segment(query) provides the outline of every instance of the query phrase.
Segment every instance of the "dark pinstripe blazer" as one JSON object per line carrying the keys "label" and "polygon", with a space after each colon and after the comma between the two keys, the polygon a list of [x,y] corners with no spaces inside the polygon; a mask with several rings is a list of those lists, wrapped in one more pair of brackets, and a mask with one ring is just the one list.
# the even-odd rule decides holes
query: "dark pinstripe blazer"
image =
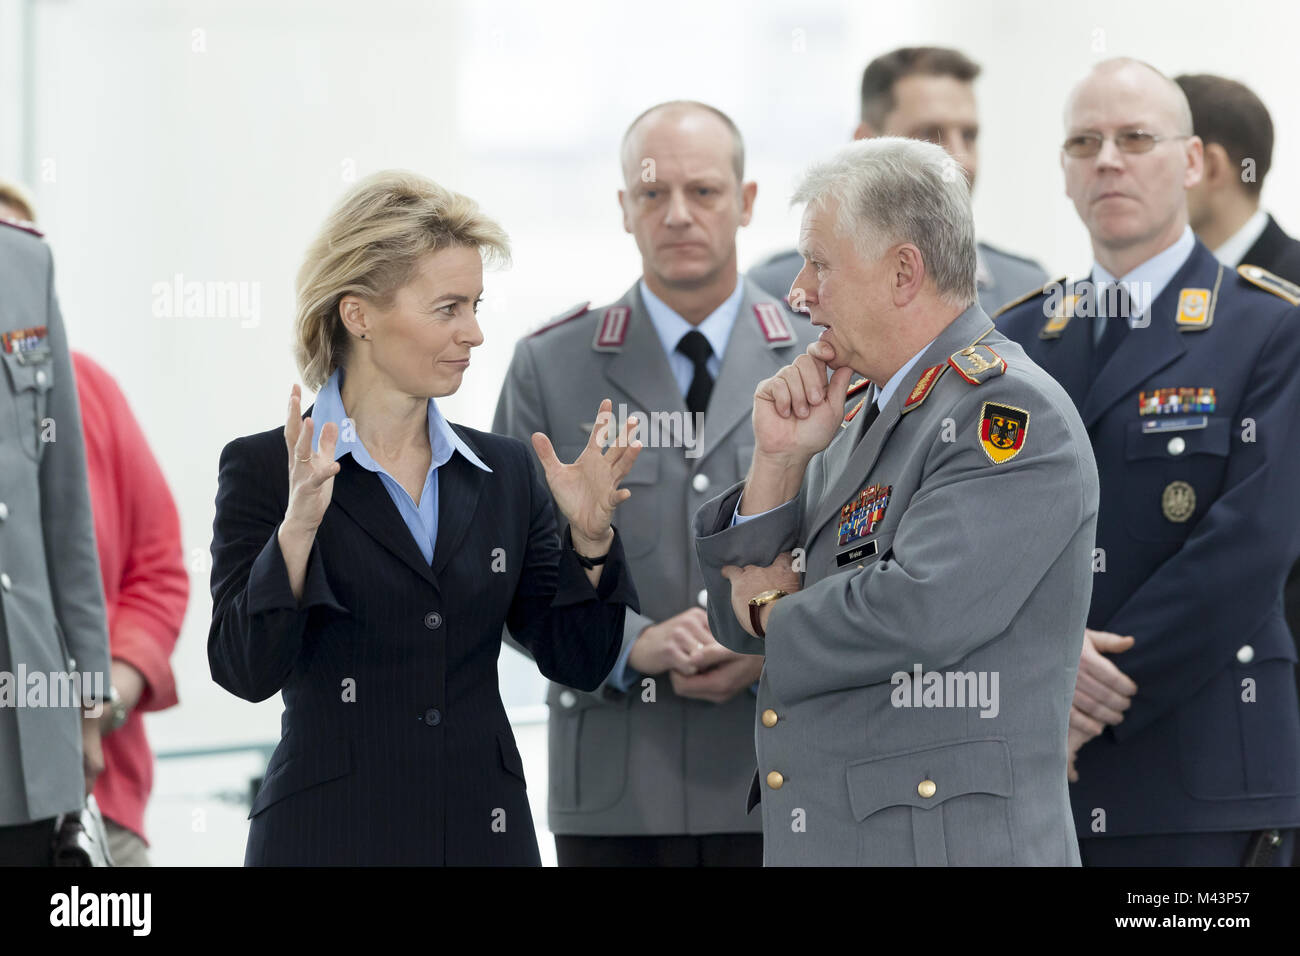
{"label": "dark pinstripe blazer", "polygon": [[275,534],[288,504],[287,453],[281,428],[234,440],[222,450],[212,549],[213,618],[207,643],[212,676],[222,687],[252,702],[283,693],[282,736],[253,805],[245,865],[309,864],[540,864],[520,756],[500,698],[496,673],[503,625],[531,651],[543,676],[591,690],[608,674],[620,649],[625,606],[639,607],[617,536],[596,594],[570,548],[562,548],[550,495],[531,449],[519,440],[452,426],[493,472],[487,474],[456,454],[439,471],[438,530],[433,562],[428,566],[377,475],[345,456],[308,561],[302,604],[294,600]]}

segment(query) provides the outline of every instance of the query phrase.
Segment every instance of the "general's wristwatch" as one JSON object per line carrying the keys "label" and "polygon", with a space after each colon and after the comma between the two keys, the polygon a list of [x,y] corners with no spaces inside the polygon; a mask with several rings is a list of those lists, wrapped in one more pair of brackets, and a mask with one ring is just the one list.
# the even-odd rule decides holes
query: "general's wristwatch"
{"label": "general's wristwatch", "polygon": [[761,624],[760,609],[780,598],[790,593],[780,589],[771,589],[760,593],[749,600],[749,608],[751,625],[756,635],[760,638],[765,638],[765,633]]}

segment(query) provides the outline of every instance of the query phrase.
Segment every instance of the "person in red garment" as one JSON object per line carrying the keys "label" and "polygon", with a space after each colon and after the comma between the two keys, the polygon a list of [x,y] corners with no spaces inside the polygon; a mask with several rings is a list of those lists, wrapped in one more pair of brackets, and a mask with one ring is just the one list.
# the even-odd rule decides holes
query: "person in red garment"
{"label": "person in red garment", "polygon": [[[110,854],[117,866],[149,865],[143,815],[152,788],[153,760],[141,714],[174,706],[179,701],[169,660],[179,635],[188,599],[189,584],[183,560],[178,512],[164,477],[115,379],[85,355],[71,352],[84,431],[91,504],[109,628],[111,664],[111,704],[104,709],[101,730],[105,769],[97,780],[93,792],[105,819]],[[0,181],[0,216],[34,223],[36,213],[22,189]]]}

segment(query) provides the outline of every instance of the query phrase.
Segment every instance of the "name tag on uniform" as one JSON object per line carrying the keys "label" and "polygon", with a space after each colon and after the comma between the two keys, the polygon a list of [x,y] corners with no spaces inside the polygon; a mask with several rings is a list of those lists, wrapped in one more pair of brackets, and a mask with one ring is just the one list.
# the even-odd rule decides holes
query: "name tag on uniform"
{"label": "name tag on uniform", "polygon": [[836,556],[837,567],[843,567],[847,565],[875,555],[878,550],[878,540],[872,539],[864,544],[841,553]]}
{"label": "name tag on uniform", "polygon": [[1147,434],[1173,432],[1206,428],[1208,423],[1208,417],[1204,415],[1198,416],[1188,416],[1173,418],[1160,418],[1144,420],[1142,424],[1142,433]]}

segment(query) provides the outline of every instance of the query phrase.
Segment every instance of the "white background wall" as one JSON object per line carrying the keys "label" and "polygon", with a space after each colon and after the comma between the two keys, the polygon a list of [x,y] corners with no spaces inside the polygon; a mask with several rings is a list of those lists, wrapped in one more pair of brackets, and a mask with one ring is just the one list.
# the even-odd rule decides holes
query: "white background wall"
{"label": "white background wall", "polygon": [[[409,166],[477,199],[511,232],[515,267],[488,277],[483,314],[486,339],[460,393],[440,403],[451,419],[487,428],[514,340],[575,300],[609,301],[634,281],[640,264],[616,210],[618,140],[631,117],[656,101],[683,96],[711,102],[731,114],[747,137],[749,175],[760,183],[755,222],[741,237],[741,264],[794,244],[797,217],[785,203],[805,162],[847,141],[855,122],[860,71],[871,57],[903,44],[956,45],[980,62],[981,168],[974,209],[981,237],[1038,258],[1054,273],[1078,273],[1090,260],[1085,235],[1064,195],[1057,157],[1064,94],[1094,61],[1113,55],[1141,56],[1169,74],[1214,71],[1246,81],[1269,105],[1278,131],[1273,170],[1263,197],[1285,227],[1300,232],[1300,118],[1296,114],[1294,37],[1300,33],[1300,5],[1252,0],[1105,0],[1085,4],[1037,0],[914,0],[907,2],[668,0],[654,4],[304,0],[193,2],[154,0],[0,0],[0,175],[27,181],[56,255],[59,292],[72,341],[119,378],[180,504],[193,594],[175,660],[182,705],[149,718],[150,735],[162,750],[277,737],[279,699],[254,706],[227,695],[209,679],[204,644],[210,615],[207,564],[218,454],[230,438],[280,425],[295,369],[289,354],[293,278],[303,250],[329,207],[353,179],[383,167]],[[257,283],[260,318],[155,318],[153,288],[180,273],[188,280]],[[541,679],[507,649],[503,658],[503,692],[509,705],[541,702]],[[532,777],[535,803],[544,802],[544,782]]]}

